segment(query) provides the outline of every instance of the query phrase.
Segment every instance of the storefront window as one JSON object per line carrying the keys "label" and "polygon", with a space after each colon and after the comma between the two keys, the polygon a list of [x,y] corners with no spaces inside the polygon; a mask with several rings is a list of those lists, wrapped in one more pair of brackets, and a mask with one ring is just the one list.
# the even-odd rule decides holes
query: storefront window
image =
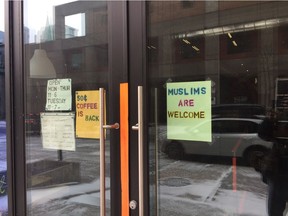
{"label": "storefront window", "polygon": [[[151,89],[148,101],[150,108],[150,141],[150,181],[151,215],[267,215],[267,207],[271,215],[282,215],[288,198],[287,181],[288,176],[287,161],[287,118],[288,108],[287,97],[288,93],[287,34],[288,2],[242,1],[195,1],[191,2],[175,1],[152,1],[147,4],[148,41],[157,37],[157,49],[148,49],[148,82]],[[257,134],[264,120],[276,116],[277,126],[264,133],[275,130],[269,139]],[[271,160],[271,152],[276,154]]]}
{"label": "storefront window", "polygon": [[[26,136],[27,192],[27,215],[42,215],[47,212],[51,215],[99,215],[100,211],[99,142],[99,94],[99,88],[107,89],[108,81],[108,45],[107,22],[103,22],[107,16],[107,1],[75,1],[71,0],[49,1],[27,0],[24,4],[24,25],[25,35],[24,39],[25,63],[25,82],[26,90],[25,94],[26,124],[25,132]],[[107,166],[106,175],[107,195],[110,187],[109,166]],[[109,148],[106,152],[107,162],[109,159]],[[107,215],[111,209],[107,203]],[[109,143],[109,134],[105,139]]]}
{"label": "storefront window", "polygon": [[7,173],[6,140],[6,131],[5,108],[5,75],[4,52],[4,1],[1,1],[0,4],[0,89],[0,143],[0,215],[7,215],[8,213],[7,189]]}

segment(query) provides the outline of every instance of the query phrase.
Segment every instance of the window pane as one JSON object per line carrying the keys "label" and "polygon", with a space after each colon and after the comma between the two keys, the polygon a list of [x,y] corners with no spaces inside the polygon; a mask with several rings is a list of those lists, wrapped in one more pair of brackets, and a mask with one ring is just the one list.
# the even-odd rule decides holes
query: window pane
{"label": "window pane", "polygon": [[65,17],[65,38],[77,37],[84,36],[85,36],[85,14],[81,13],[77,14],[68,16]]}
{"label": "window pane", "polygon": [[[147,84],[150,94],[146,97],[149,105],[149,146],[151,215],[256,215],[260,216],[267,215],[267,200],[269,196],[269,208],[274,204],[280,208],[273,210],[281,212],[269,215],[283,214],[288,196],[287,182],[287,169],[281,169],[287,162],[288,153],[282,150],[287,148],[288,126],[287,128],[288,112],[288,2],[264,1],[148,1],[147,6]],[[261,139],[258,135],[258,130],[264,119],[277,115],[277,121],[267,133],[273,134],[273,139]],[[278,155],[273,158],[279,165],[266,173],[265,166],[270,165],[267,161],[270,152]],[[191,89],[201,85],[210,91],[208,95],[192,94]],[[211,123],[212,128],[207,127],[205,137],[200,137],[202,132],[200,127],[194,128],[202,123]],[[209,115],[211,107],[211,117],[195,118],[191,113],[203,112]],[[270,193],[269,183],[273,183],[272,188],[279,192],[279,200]],[[276,159],[285,152],[286,156],[278,160]],[[192,104],[181,102],[194,100]],[[151,49],[151,43],[158,45]],[[279,171],[279,176],[275,175],[275,170]],[[277,138],[277,142],[271,142]]]}
{"label": "window pane", "polygon": [[[108,89],[108,28],[106,20],[107,14],[107,1],[79,1],[67,0],[49,1],[27,0],[24,2],[25,48],[25,80],[26,90],[25,106],[27,111],[25,120],[26,144],[27,186],[27,215],[40,216],[46,214],[55,216],[60,215],[100,215],[99,172],[100,163],[99,156],[99,137],[95,132],[100,131],[96,127],[99,123],[99,114],[94,112],[99,110],[99,88]],[[110,181],[109,166],[106,166],[106,183],[108,191]],[[110,149],[106,147],[106,161],[110,159]],[[109,132],[106,137],[106,143],[110,141]],[[110,209],[107,204],[107,216]],[[111,94],[107,90],[106,95]]]}
{"label": "window pane", "polygon": [[1,1],[0,4],[0,89],[0,143],[0,215],[7,215],[8,213],[7,187],[7,174],[6,141],[6,123],[5,114],[6,116],[5,109],[5,73],[4,50],[4,43],[5,45],[4,36],[4,1]]}

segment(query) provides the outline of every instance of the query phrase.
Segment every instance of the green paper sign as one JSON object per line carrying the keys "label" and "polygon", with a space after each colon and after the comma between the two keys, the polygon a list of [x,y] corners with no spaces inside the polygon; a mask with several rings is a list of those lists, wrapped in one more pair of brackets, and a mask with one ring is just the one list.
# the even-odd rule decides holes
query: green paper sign
{"label": "green paper sign", "polygon": [[199,81],[197,82],[187,82],[167,83],[167,138],[169,139],[186,140],[195,141],[212,142],[211,115],[211,81]]}

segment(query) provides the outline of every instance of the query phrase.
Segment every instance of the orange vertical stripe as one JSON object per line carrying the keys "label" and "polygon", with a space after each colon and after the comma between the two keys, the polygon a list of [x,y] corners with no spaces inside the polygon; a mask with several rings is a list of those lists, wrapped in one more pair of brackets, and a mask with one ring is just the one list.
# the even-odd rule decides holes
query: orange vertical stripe
{"label": "orange vertical stripe", "polygon": [[121,168],[121,204],[122,208],[121,212],[122,212],[121,216],[129,216],[129,132],[128,111],[128,83],[121,83],[120,86],[120,154],[121,160],[120,158]]}

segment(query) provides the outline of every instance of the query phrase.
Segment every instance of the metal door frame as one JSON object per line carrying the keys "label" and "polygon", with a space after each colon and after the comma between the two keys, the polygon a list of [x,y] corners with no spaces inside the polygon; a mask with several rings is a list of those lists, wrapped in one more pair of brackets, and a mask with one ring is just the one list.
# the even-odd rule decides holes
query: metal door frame
{"label": "metal door frame", "polygon": [[24,72],[23,55],[23,43],[22,39],[23,31],[22,25],[23,17],[22,11],[23,1],[5,1],[5,83],[6,109],[7,157],[8,201],[8,209],[9,215],[20,215],[26,212],[26,183],[25,172],[26,168],[25,163],[25,154],[24,113],[24,77],[23,70]]}
{"label": "metal door frame", "polygon": [[[143,212],[144,215],[149,215],[149,172],[148,170],[149,166],[148,143],[147,110],[147,94],[144,93],[147,92],[146,75],[146,40],[146,1],[129,1],[128,6],[128,34],[129,42],[128,46],[129,54],[129,81],[133,81],[129,83],[129,95],[130,99],[129,108],[130,134],[129,138],[130,142],[129,146],[130,164],[130,200],[135,200],[137,203],[139,199],[138,184],[139,181],[138,176],[138,132],[132,131],[131,126],[136,124],[138,120],[137,105],[137,100],[138,94],[137,90],[138,86],[143,86],[143,126],[144,124],[143,133],[143,178],[143,187],[144,191],[143,198],[144,207]],[[130,210],[130,215],[137,216],[139,215],[139,209],[137,208],[134,210]]]}

